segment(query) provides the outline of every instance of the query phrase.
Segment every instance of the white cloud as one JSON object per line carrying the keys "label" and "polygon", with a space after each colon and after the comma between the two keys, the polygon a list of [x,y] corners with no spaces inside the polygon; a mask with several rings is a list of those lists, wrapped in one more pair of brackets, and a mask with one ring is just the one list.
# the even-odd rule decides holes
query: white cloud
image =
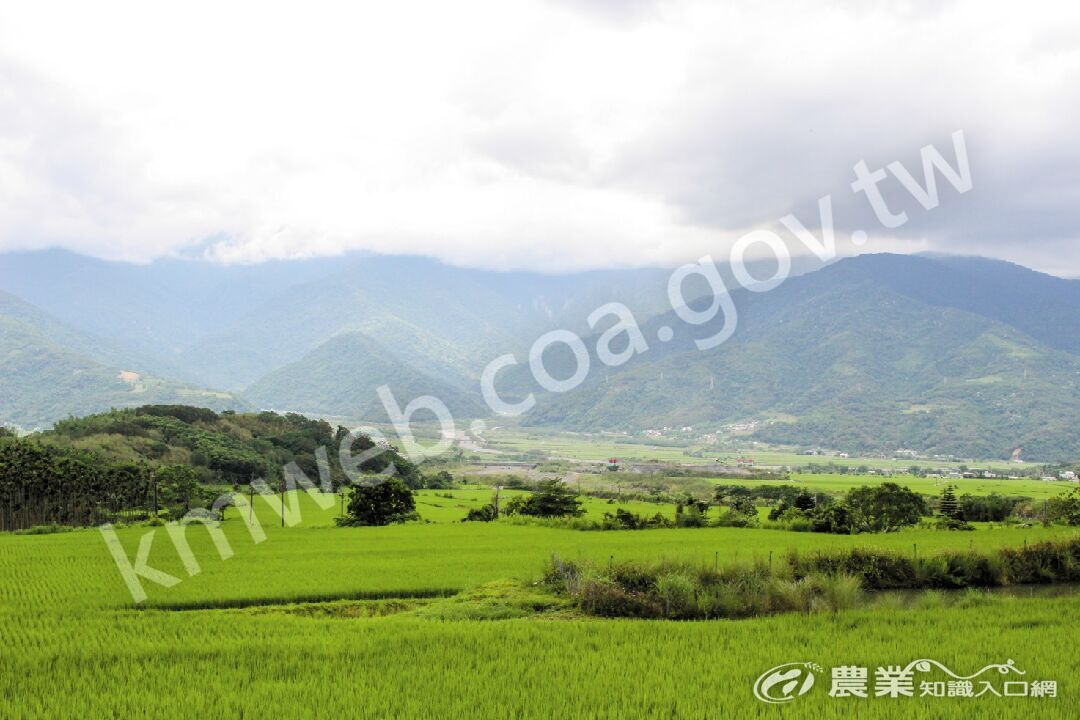
{"label": "white cloud", "polygon": [[923,248],[997,255],[1058,272],[1080,273],[1080,140],[1072,129],[1080,106],[1080,13],[1068,3],[787,3],[599,2],[517,0],[374,4],[343,9],[341,3],[187,3],[165,10],[143,2],[58,3],[41,0],[0,8],[0,248],[63,246],[101,256],[142,260],[195,247],[230,261],[334,253],[356,248],[433,255],[458,264],[549,269],[674,263],[723,249],[740,233],[794,210],[807,219],[818,195],[834,192],[841,231],[866,226],[866,213],[848,195],[852,164],[862,158],[877,166],[899,159],[914,168],[919,148],[962,127],[968,135],[976,190],[963,197],[944,195],[942,206],[871,249]]}

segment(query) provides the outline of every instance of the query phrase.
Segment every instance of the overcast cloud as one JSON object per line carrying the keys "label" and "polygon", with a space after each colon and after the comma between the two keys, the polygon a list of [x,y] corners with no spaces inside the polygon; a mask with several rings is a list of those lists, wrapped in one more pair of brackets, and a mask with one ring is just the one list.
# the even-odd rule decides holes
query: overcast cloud
{"label": "overcast cloud", "polygon": [[[841,2],[741,3],[587,0],[367,3],[347,10],[342,3],[176,3],[170,10],[140,2],[61,3],[37,0],[0,5],[0,250],[60,246],[103,257],[141,261],[167,254],[204,255],[225,261],[331,254],[353,249],[425,254],[463,265],[544,270],[679,263],[708,252],[722,256],[733,239],[793,211],[813,226],[818,196],[833,192],[840,236],[859,228],[871,232],[865,250],[938,251],[996,256],[1059,274],[1080,275],[1080,11],[1073,2]],[[912,219],[896,231],[880,230],[850,189],[853,164],[864,158],[873,169],[900,159],[919,177],[919,148],[933,142],[951,159],[950,133],[965,131],[975,189],[962,196],[945,186],[939,208],[927,212],[892,191],[888,197]]]}

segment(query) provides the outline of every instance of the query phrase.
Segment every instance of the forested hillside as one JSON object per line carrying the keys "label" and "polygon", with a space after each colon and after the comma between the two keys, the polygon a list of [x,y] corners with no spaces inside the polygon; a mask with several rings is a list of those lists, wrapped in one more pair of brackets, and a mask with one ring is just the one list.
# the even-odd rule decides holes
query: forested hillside
{"label": "forested hillside", "polygon": [[[770,293],[734,292],[740,325],[731,340],[714,350],[698,351],[691,339],[718,333],[723,318],[707,326],[688,328],[672,315],[657,317],[646,326],[645,337],[655,338],[661,325],[681,329],[670,344],[653,341],[651,350],[617,371],[598,370],[586,386],[561,396],[543,396],[527,422],[578,428],[636,429],[668,425],[712,428],[731,422],[759,422],[756,439],[802,446],[834,448],[853,452],[892,451],[901,448],[971,457],[1007,457],[1018,446],[1030,457],[1051,460],[1080,457],[1080,355],[1067,351],[1080,341],[1077,305],[1070,305],[1080,282],[1045,279],[1052,292],[1035,295],[1024,289],[1032,283],[1030,270],[993,262],[999,280],[974,284],[966,274],[969,263],[897,256],[873,256],[842,261],[824,270],[792,279]],[[999,297],[984,315],[975,313],[971,294]],[[921,293],[927,300],[914,299],[915,287],[932,277],[935,293]],[[1051,346],[1027,332],[1056,338]]]}
{"label": "forested hillside", "polygon": [[59,418],[96,412],[108,407],[122,407],[150,403],[190,403],[220,409],[249,407],[231,393],[212,391],[190,384],[131,370],[145,365],[145,359],[137,352],[128,353],[111,341],[94,337],[70,327],[36,308],[5,293],[0,295],[0,424],[12,424],[29,429],[47,426]]}
{"label": "forested hillside", "polygon": [[[285,476],[284,468],[292,462],[314,483],[340,487],[347,479],[338,454],[342,443],[349,439],[351,451],[358,456],[356,472],[379,473],[393,463],[395,475],[416,488],[427,482],[417,467],[390,447],[366,457],[359,454],[375,446],[371,438],[296,414],[215,412],[209,409],[178,405],[153,405],[61,421],[50,431],[21,438],[0,429],[0,531],[47,523],[92,524],[112,519],[144,518],[163,514],[174,519],[196,507],[209,507],[225,488],[252,488],[265,482],[266,491],[276,490]],[[325,451],[324,477],[320,475],[318,455]]]}

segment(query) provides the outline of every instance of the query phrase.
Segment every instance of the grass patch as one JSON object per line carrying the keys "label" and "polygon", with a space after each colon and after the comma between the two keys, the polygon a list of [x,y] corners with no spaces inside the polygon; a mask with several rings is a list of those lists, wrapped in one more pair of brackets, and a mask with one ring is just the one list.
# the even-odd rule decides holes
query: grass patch
{"label": "grass patch", "polygon": [[945,600],[940,590],[1048,583],[1072,583],[1080,581],[1080,538],[988,553],[952,551],[929,557],[910,557],[891,552],[857,548],[844,552],[806,554],[790,551],[785,562],[711,567],[683,561],[635,562],[603,565],[569,562],[553,557],[543,582],[571,600],[586,614],[607,617],[686,619],[738,618],[785,612],[837,611],[862,605],[866,590],[925,590],[918,600],[924,608],[939,607]]}

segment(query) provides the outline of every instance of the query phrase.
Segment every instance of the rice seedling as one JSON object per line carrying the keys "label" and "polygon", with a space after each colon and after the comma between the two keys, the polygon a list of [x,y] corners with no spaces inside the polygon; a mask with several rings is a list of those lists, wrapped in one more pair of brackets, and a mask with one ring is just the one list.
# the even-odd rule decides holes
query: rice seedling
{"label": "rice seedling", "polygon": [[[302,496],[303,524],[282,528],[268,505],[255,507],[267,539],[256,545],[234,509],[221,526],[235,553],[223,561],[204,527],[192,526],[185,532],[201,571],[190,577],[163,527],[119,527],[117,537],[132,558],[145,534],[154,531],[149,563],[183,580],[170,589],[147,583],[148,599],[136,608],[98,531],[0,537],[0,718],[320,716],[420,718],[742,717],[772,712],[750,694],[755,677],[781,662],[811,660],[824,664],[899,664],[932,653],[951,666],[974,669],[1009,656],[1033,676],[1062,680],[1062,697],[1037,705],[1039,718],[1074,718],[1077,706],[1067,684],[1080,668],[1070,648],[1080,640],[1073,618],[1080,607],[1077,597],[1027,598],[971,597],[930,611],[874,604],[849,610],[853,588],[812,578],[798,589],[799,608],[822,612],[794,612],[735,621],[686,622],[585,618],[528,584],[540,580],[552,554],[601,569],[574,579],[604,589],[603,570],[610,563],[621,586],[647,588],[649,576],[618,569],[628,561],[681,563],[685,569],[663,580],[663,598],[708,618],[751,615],[734,581],[769,584],[769,558],[778,574],[792,549],[803,557],[862,548],[929,557],[948,549],[958,554],[1008,547],[1050,569],[1067,566],[1036,547],[1041,540],[1074,536],[1063,528],[999,529],[962,534],[917,529],[881,537],[810,535],[771,530],[720,528],[585,533],[555,528],[449,521],[380,528],[332,528],[333,509],[319,510]],[[866,702],[859,715],[884,718],[1031,715],[1030,705],[916,699]],[[817,690],[800,702],[799,717],[850,717],[851,708]],[[713,594],[686,592],[704,577],[725,578]],[[800,580],[792,573],[778,575],[777,582]]]}

